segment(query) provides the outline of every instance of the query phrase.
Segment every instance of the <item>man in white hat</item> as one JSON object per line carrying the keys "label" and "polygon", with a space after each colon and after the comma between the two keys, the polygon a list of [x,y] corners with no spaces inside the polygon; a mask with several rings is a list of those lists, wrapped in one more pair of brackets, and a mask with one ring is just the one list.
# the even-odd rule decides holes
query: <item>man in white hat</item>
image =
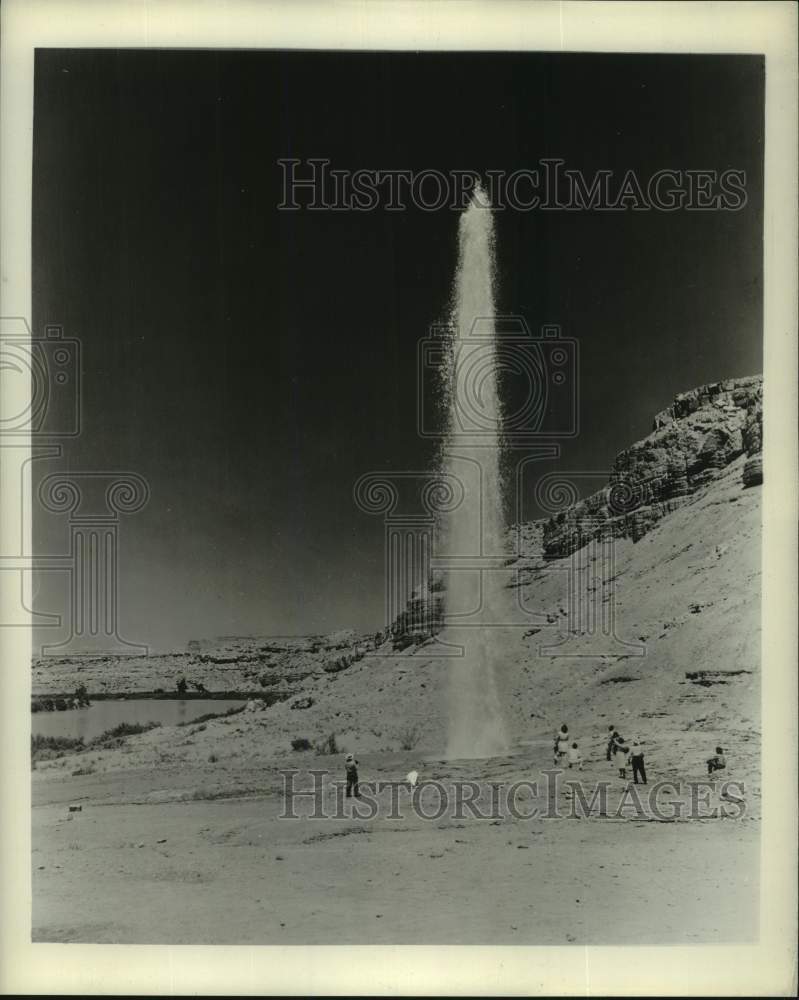
{"label": "man in white hat", "polygon": [[358,782],[358,762],[352,753],[347,753],[345,760],[346,786],[346,797],[350,797],[354,794],[355,797],[360,797]]}

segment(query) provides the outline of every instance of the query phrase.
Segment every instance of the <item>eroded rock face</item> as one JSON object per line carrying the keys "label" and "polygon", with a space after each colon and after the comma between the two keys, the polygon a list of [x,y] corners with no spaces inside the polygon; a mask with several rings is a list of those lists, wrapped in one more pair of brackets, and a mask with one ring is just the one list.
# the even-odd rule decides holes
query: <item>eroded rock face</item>
{"label": "eroded rock face", "polygon": [[763,481],[762,460],[762,393],[757,398],[753,399],[748,408],[746,421],[743,431],[743,443],[749,458],[744,467],[743,474],[743,483],[745,487],[760,485]]}
{"label": "eroded rock face", "polygon": [[630,537],[636,542],[667,514],[682,505],[689,497],[718,476],[719,472],[744,453],[752,456],[744,472],[745,486],[762,482],[762,464],[759,459],[762,442],[762,376],[758,375],[706,385],[676,396],[672,406],[655,416],[653,433],[617,455],[608,485],[603,489],[558,513],[547,522],[544,531],[544,554],[549,559],[563,558],[603,532],[614,537]]}
{"label": "eroded rock face", "polygon": [[756,486],[762,484],[763,480],[762,459],[762,454],[758,453],[747,460],[743,470],[742,480],[745,487]]}
{"label": "eroded rock face", "polygon": [[[744,470],[744,486],[762,483],[761,441],[762,437],[762,376],[758,375],[705,385],[676,396],[672,406],[655,416],[653,433],[618,454],[607,485],[602,490],[566,507],[549,520],[544,519],[513,525],[508,532],[509,561],[564,558],[601,534],[638,541],[668,514],[678,509],[733,461],[745,453],[751,457]],[[441,631],[443,616],[443,578],[431,579],[429,586],[414,593],[405,610],[395,620],[389,630],[396,647],[423,640]]]}
{"label": "eroded rock face", "polygon": [[747,417],[743,432],[743,440],[748,456],[759,454],[762,450],[762,391],[750,404],[747,411]]}
{"label": "eroded rock face", "polygon": [[444,606],[443,590],[440,586],[435,593],[425,588],[414,593],[408,602],[405,611],[399,614],[393,623],[390,630],[395,646],[403,647],[412,642],[420,642],[436,634],[441,630],[443,622]]}

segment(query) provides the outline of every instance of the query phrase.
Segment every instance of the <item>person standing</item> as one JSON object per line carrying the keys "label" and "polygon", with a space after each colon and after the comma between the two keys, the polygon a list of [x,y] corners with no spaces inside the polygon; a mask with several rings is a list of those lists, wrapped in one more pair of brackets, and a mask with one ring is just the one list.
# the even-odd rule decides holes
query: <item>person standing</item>
{"label": "person standing", "polygon": [[346,786],[346,797],[360,797],[358,773],[358,762],[352,753],[347,753],[345,760]]}
{"label": "person standing", "polygon": [[606,755],[607,761],[610,762],[617,752],[619,746],[624,742],[623,738],[618,732],[614,724],[609,726],[609,736]]}
{"label": "person standing", "polygon": [[647,780],[644,759],[644,752],[640,742],[636,739],[632,744],[630,761],[631,759],[634,783],[639,783],[639,775],[643,784],[647,784]]}
{"label": "person standing", "polygon": [[619,769],[619,777],[626,780],[626,771],[629,754],[629,747],[622,743],[617,746],[614,752],[617,757],[617,765]]}
{"label": "person standing", "polygon": [[718,746],[716,748],[716,756],[709,758],[707,761],[708,776],[712,775],[713,771],[724,769],[726,768],[726,759],[724,755],[724,751],[722,747]]}
{"label": "person standing", "polygon": [[568,730],[568,726],[564,723],[555,735],[554,746],[554,762],[555,766],[562,762],[567,753],[569,741]]}

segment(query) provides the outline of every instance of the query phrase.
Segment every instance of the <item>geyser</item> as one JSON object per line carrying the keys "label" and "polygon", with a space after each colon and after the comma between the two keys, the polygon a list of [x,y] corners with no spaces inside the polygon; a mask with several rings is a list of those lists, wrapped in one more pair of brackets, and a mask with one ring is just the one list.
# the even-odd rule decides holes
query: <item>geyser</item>
{"label": "geyser", "polygon": [[463,486],[463,500],[455,510],[445,515],[440,525],[442,550],[447,566],[445,627],[440,639],[463,653],[450,660],[448,758],[473,758],[501,754],[509,745],[500,697],[504,639],[510,611],[506,574],[502,572],[505,550],[505,525],[501,466],[502,408],[499,394],[494,299],[494,219],[485,194],[479,187],[460,219],[458,257],[452,300],[450,365],[445,380],[449,424],[441,459],[443,474],[457,478]]}

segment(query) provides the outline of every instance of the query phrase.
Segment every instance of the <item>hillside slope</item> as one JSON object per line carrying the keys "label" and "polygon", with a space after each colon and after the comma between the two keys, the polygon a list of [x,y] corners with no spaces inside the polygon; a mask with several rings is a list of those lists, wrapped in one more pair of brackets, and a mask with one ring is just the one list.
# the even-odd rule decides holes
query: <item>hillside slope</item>
{"label": "hillside slope", "polygon": [[[690,420],[689,433],[676,429],[703,457],[712,454],[696,428],[719,444],[688,492],[646,521],[646,531],[634,540],[621,532],[613,540],[613,571],[601,571],[599,542],[586,541],[566,558],[544,558],[548,539],[565,537],[558,527],[524,531],[530,547],[511,569],[523,607],[529,611],[529,627],[495,630],[503,662],[500,681],[514,742],[547,741],[562,722],[567,722],[587,757],[602,757],[608,725],[614,722],[625,736],[639,736],[662,770],[701,776],[704,760],[720,741],[756,787],[758,780],[760,657],[760,489],[745,472],[759,448],[745,445],[752,406],[740,407],[737,416],[717,394],[677,420]],[[414,750],[421,756],[442,756],[446,743],[450,673],[457,661],[443,655],[435,637],[398,651],[391,642],[362,641],[355,654],[331,660],[333,639],[301,654],[309,668],[286,701],[195,727],[157,730],[130,738],[121,751],[86,752],[99,771],[186,762],[202,766],[208,759],[262,761],[296,757],[291,741],[304,737],[314,746],[333,733],[339,747],[360,752]],[[614,606],[613,635],[604,635],[569,603],[569,578],[586,606],[599,613]],[[732,449],[718,433],[717,421],[734,422]],[[40,769],[71,767],[70,758],[42,762]],[[621,454],[653,454],[643,442]],[[341,637],[342,647],[357,644],[356,636]]]}

